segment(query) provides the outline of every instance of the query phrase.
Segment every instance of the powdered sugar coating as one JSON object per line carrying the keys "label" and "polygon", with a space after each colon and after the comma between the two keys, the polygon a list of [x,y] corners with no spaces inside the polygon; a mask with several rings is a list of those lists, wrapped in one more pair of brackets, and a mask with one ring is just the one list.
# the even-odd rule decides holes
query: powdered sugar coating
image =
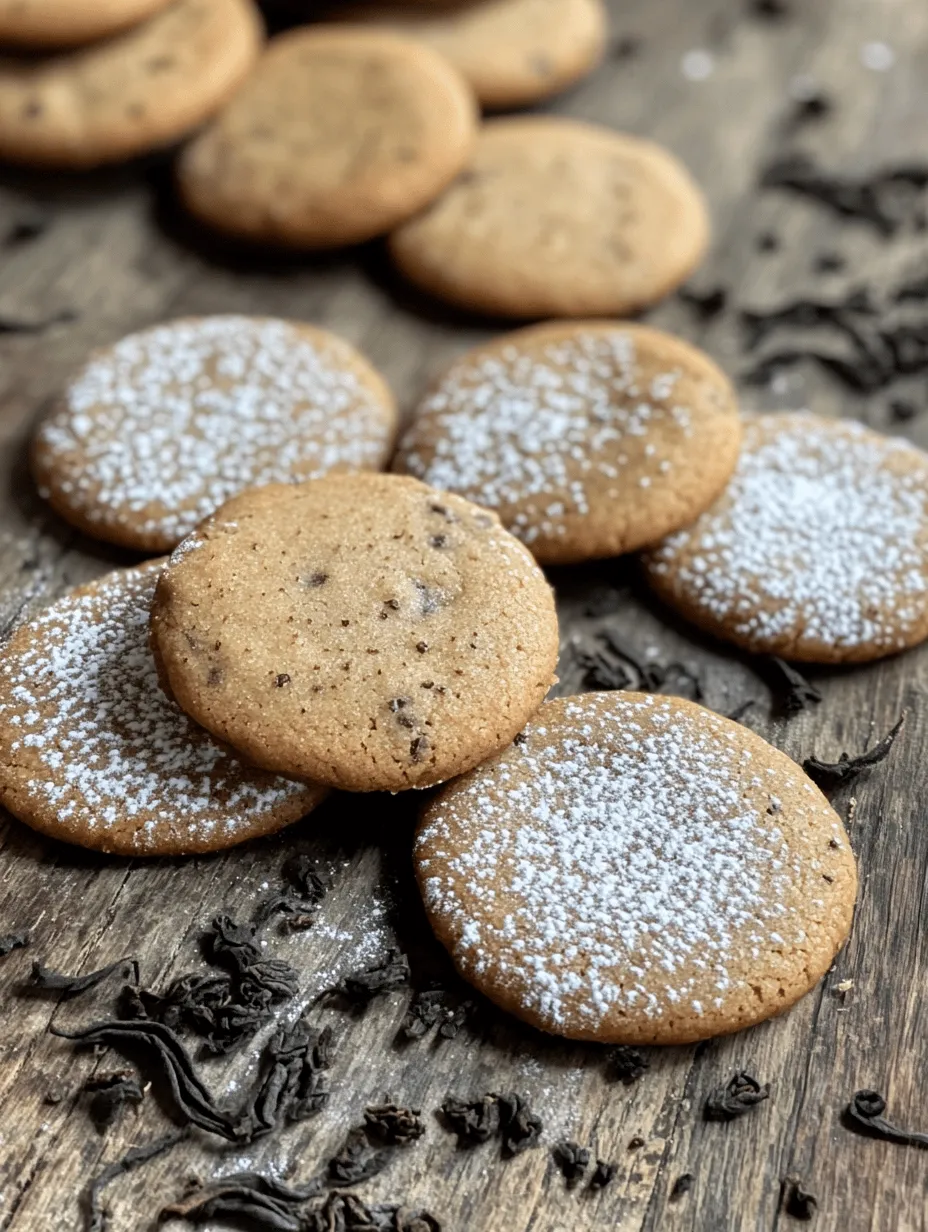
{"label": "powdered sugar coating", "polygon": [[228,498],[248,486],[316,477],[335,469],[378,469],[386,459],[394,430],[395,412],[387,389],[353,347],[333,335],[288,321],[230,315],[174,321],[127,337],[91,359],[37,435],[35,454],[41,487],[65,516],[72,516],[90,532],[155,551],[171,547]]}
{"label": "powdered sugar coating", "polygon": [[719,633],[756,649],[814,661],[863,660],[891,653],[925,638],[928,626],[928,456],[901,439],[883,437],[856,423],[829,420],[802,412],[747,418],[743,450],[733,479],[722,497],[689,528],[673,535],[648,557],[648,569],[657,588],[690,616]]}
{"label": "powdered sugar coating", "polygon": [[446,790],[427,811],[415,843],[417,870],[429,915],[463,973],[493,998],[546,1030],[575,1037],[637,1040],[699,1037],[757,1020],[783,1008],[814,983],[844,939],[853,900],[853,862],[839,818],[795,764],[737,725],[678,699],[616,693],[549,702],[524,732],[524,741]]}
{"label": "powdered sugar coating", "polygon": [[[652,329],[594,324],[568,326],[550,325],[519,331],[463,357],[432,387],[400,445],[396,466],[440,489],[454,491],[499,512],[505,525],[543,559],[575,559],[637,548],[691,519],[716,496],[735,463],[738,433],[735,403],[724,376],[693,349]],[[716,432],[726,438],[712,445]],[[584,549],[572,545],[581,537]]]}
{"label": "powdered sugar coating", "polygon": [[22,820],[56,836],[104,850],[147,854],[218,849],[276,829],[311,810],[324,796],[323,790],[247,768],[192,722],[160,688],[148,632],[149,609],[162,565],[158,562],[111,574],[62,598],[13,636],[0,664],[0,797]]}

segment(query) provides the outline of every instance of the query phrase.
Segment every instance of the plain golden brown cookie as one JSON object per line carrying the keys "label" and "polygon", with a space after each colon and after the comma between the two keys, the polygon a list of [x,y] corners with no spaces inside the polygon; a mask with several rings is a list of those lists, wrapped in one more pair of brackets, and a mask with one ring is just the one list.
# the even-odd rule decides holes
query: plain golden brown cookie
{"label": "plain golden brown cookie", "polygon": [[322,26],[292,31],[273,40],[253,76],[224,111],[182,154],[178,175],[181,194],[190,210],[207,224],[246,238],[312,249],[361,242],[391,229],[431,202],[464,166],[475,140],[476,104],[471,90],[449,62],[424,45],[380,32],[340,26]]}
{"label": "plain golden brown cookie", "polygon": [[177,140],[210,116],[241,83],[256,61],[264,32],[252,0],[176,0],[147,21],[111,39],[65,53],[40,57],[0,58],[0,158],[49,168],[82,169],[140,154]]}
{"label": "plain golden brown cookie", "polygon": [[480,103],[489,110],[527,106],[561,91],[591,71],[603,56],[608,24],[602,0],[461,0],[457,3],[426,6],[421,3],[358,4],[332,10],[332,17],[405,34],[428,44],[454,64],[472,86]]}
{"label": "plain golden brown cookie", "polygon": [[821,979],[848,936],[857,889],[856,864],[840,819],[821,793],[789,758],[743,727],[682,699],[616,692],[567,698],[546,704],[513,747],[447,787],[427,805],[415,841],[416,871],[430,921],[463,976],[501,1007],[541,1029],[571,1038],[609,1043],[679,1044],[740,1030],[787,1009]]}
{"label": "plain golden brown cookie", "polygon": [[717,497],[735,468],[741,432],[735,395],[726,377],[706,355],[684,342],[651,328],[624,323],[572,322],[544,324],[507,334],[462,356],[432,385],[402,441],[393,468],[496,510],[505,526],[526,543],[541,563],[570,563],[627,552],[655,542],[694,519]]}
{"label": "plain golden brown cookie", "polygon": [[397,790],[431,785],[469,769],[513,740],[552,684],[558,649],[557,621],[550,586],[526,549],[504,530],[495,515],[404,476],[334,475],[302,485],[257,488],[230,501],[180,545],[160,581],[151,619],[155,646],[173,695],[190,715],[256,765],[350,790]]}
{"label": "plain golden brown cookie", "polygon": [[928,455],[901,439],[886,437],[852,422],[790,412],[747,417],[742,452],[734,476],[722,496],[688,528],[673,535],[645,558],[648,578],[659,595],[689,619],[715,635],[753,651],[802,661],[835,663],[872,661],[914,645],[928,637]]}
{"label": "plain golden brown cookie", "polygon": [[177,855],[218,850],[279,829],[311,811],[327,794],[323,788],[294,782],[246,767],[186,717],[161,690],[149,641],[149,607],[163,563],[156,561],[131,569],[113,572],[64,596],[13,634],[0,655],[0,802],[23,822],[51,837],[106,852],[128,855]]}
{"label": "plain golden brown cookie", "polygon": [[540,116],[494,120],[484,126],[468,168],[438,201],[392,234],[389,247],[400,270],[424,291],[474,311],[514,318],[628,315],[656,302],[681,283],[701,260],[709,239],[708,215],[702,195],[682,165],[660,146],[592,124],[561,118]]}
{"label": "plain golden brown cookie", "polygon": [[390,457],[396,423],[395,403],[385,382],[349,343],[330,333],[296,321],[230,315],[179,319],[131,335],[91,356],[40,427],[33,444],[33,467],[40,490],[60,514],[89,535],[143,551],[168,551],[228,498],[251,485],[310,479],[333,470],[380,469]]}
{"label": "plain golden brown cookie", "polygon": [[33,48],[65,47],[90,42],[110,36],[141,22],[169,4],[172,0],[55,0],[0,0],[0,44]]}

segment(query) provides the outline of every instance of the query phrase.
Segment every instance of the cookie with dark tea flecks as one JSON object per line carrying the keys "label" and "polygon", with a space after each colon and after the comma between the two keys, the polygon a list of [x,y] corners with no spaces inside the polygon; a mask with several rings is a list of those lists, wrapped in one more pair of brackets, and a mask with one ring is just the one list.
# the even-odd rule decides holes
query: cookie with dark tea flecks
{"label": "cookie with dark tea flecks", "polygon": [[180,705],[208,730],[262,768],[351,790],[399,790],[436,784],[470,768],[510,743],[541,703],[551,684],[558,653],[558,628],[551,588],[527,549],[504,530],[495,514],[406,476],[362,474],[329,476],[303,484],[255,488],[231,500],[179,545],[160,580],[151,616],[154,645],[170,688]]}
{"label": "cookie with dark tea flecks", "polygon": [[444,788],[425,808],[414,846],[416,871],[430,922],[463,976],[495,1003],[537,1027],[566,1037],[621,1044],[684,1043],[738,1030],[786,1010],[821,978],[848,936],[856,894],[856,865],[842,823],[821,792],[789,758],[743,727],[683,699],[625,693],[583,695],[546,703],[512,747]]}
{"label": "cookie with dark tea flecks", "polygon": [[279,829],[311,811],[327,795],[325,788],[299,783],[246,766],[189,719],[161,689],[149,641],[149,609],[163,562],[155,561],[132,569],[116,571],[65,595],[13,634],[0,659],[0,802],[22,821],[51,837],[101,851],[131,855],[176,855],[218,850]]}

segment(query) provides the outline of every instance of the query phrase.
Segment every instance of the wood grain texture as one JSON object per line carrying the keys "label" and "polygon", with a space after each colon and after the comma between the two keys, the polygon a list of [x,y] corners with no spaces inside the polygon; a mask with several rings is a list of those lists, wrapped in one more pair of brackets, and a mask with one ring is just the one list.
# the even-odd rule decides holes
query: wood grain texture
{"label": "wood grain texture", "polygon": [[[448,1230],[788,1231],[796,1222],[778,1209],[781,1177],[796,1174],[819,1197],[818,1229],[925,1229],[928,1154],[850,1134],[839,1117],[855,1088],[878,1087],[899,1123],[925,1129],[928,952],[922,941],[928,865],[924,772],[928,648],[865,669],[814,673],[825,700],[789,722],[771,715],[768,691],[749,662],[693,635],[644,596],[631,563],[554,572],[563,627],[562,693],[581,684],[572,647],[608,624],[636,647],[698,667],[709,705],[724,712],[754,697],[746,722],[794,757],[862,752],[907,709],[908,722],[890,761],[835,798],[860,859],[862,887],[852,940],[820,987],[785,1018],[703,1047],[654,1051],[650,1072],[632,1088],[606,1082],[601,1051],[537,1036],[491,1012],[442,1047],[392,1044],[408,998],[392,993],[359,1019],[320,1007],[312,1013],[339,1033],[330,1110],[241,1151],[198,1137],[111,1186],[114,1232],[147,1227],[192,1171],[206,1178],[248,1166],[308,1176],[339,1143],[366,1103],[386,1095],[425,1109],[429,1133],[361,1191],[369,1200],[402,1200],[434,1210]],[[712,256],[693,286],[727,285],[738,307],[766,307],[801,294],[835,292],[859,283],[886,285],[927,254],[924,235],[886,243],[861,224],[840,225],[820,208],[755,188],[760,167],[775,154],[803,147],[837,170],[863,172],[895,162],[928,161],[928,8],[914,0],[797,0],[790,21],[761,21],[733,0],[614,0],[613,33],[643,40],[636,58],[614,58],[552,109],[661,140],[685,160],[710,196],[717,235]],[[104,859],[47,842],[7,818],[0,833],[0,929],[30,927],[34,946],[0,963],[0,1230],[81,1228],[80,1194],[99,1167],[169,1125],[153,1096],[102,1138],[93,1131],[76,1091],[93,1069],[111,1070],[115,1058],[75,1052],[45,1029],[88,1021],[90,1006],[14,995],[35,956],[79,972],[137,952],[146,984],[158,986],[191,965],[201,927],[220,908],[245,916],[296,844],[328,861],[335,882],[315,928],[267,947],[301,969],[305,999],[352,968],[380,955],[396,932],[421,979],[439,957],[424,930],[408,866],[412,801],[340,797],[286,834],[217,857],[146,862]],[[0,180],[0,237],[40,204],[52,221],[40,239],[0,250],[0,314],[39,318],[68,307],[77,318],[38,335],[0,336],[0,630],[6,630],[68,587],[130,558],[79,537],[41,505],[25,471],[25,445],[33,419],[90,348],[166,317],[217,310],[291,315],[341,332],[380,366],[407,407],[441,363],[495,330],[415,296],[390,276],[380,245],[317,259],[271,258],[225,249],[186,224],[170,206],[170,168],[159,162],[67,182],[5,172]],[[523,1091],[546,1120],[545,1144],[570,1136],[620,1164],[616,1181],[598,1196],[567,1192],[545,1148],[502,1164],[491,1146],[461,1153],[432,1114],[446,1094],[476,1095],[487,1089]],[[800,369],[773,391],[742,390],[748,407],[810,406],[887,427],[887,398],[855,399],[817,372]],[[747,366],[733,311],[705,323],[674,299],[647,317],[704,345],[736,377]],[[744,1066],[772,1085],[772,1100],[732,1125],[705,1123],[700,1108],[708,1092]],[[790,83],[802,75],[812,77],[837,103],[834,115],[795,134],[787,128]],[[214,1091],[240,1091],[255,1066],[255,1047],[204,1067]],[[880,38],[894,46],[898,62],[885,74],[861,67],[860,47]],[[711,52],[715,71],[700,83],[683,76],[680,57],[694,48]],[[842,252],[848,269],[824,280],[811,267],[823,248]],[[767,229],[780,235],[778,253],[759,253],[755,237]],[[674,1182],[685,1172],[694,1177],[690,1191],[672,1201]],[[42,1102],[53,1081],[67,1093],[55,1106]],[[909,434],[928,445],[928,415]]]}

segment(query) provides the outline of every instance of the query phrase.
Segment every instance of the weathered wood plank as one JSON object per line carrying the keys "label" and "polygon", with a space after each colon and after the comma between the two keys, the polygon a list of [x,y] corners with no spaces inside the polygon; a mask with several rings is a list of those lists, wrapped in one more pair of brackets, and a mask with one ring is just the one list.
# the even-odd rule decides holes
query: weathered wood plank
{"label": "weathered wood plank", "polygon": [[[631,1089],[605,1081],[601,1051],[542,1038],[491,1012],[444,1045],[392,1045],[407,997],[393,993],[358,1020],[319,1006],[313,1013],[340,1032],[330,1111],[242,1151],[196,1139],[112,1186],[115,1232],[145,1225],[193,1169],[204,1177],[250,1165],[306,1176],[333,1150],[368,1100],[387,1094],[427,1109],[428,1136],[362,1189],[371,1200],[400,1198],[440,1213],[449,1229],[787,1230],[795,1221],[777,1213],[781,1176],[799,1175],[820,1198],[819,1229],[924,1229],[927,1156],[851,1135],[839,1122],[841,1108],[860,1085],[882,1089],[901,1124],[923,1125],[926,952],[921,943],[928,851],[923,773],[928,651],[858,671],[817,673],[825,700],[789,723],[770,715],[768,691],[749,663],[693,635],[641,593],[632,567],[609,564],[551,574],[560,595],[564,648],[561,691],[580,687],[570,645],[607,622],[638,648],[697,666],[710,705],[724,712],[754,697],[746,722],[795,757],[861,750],[907,710],[907,725],[890,762],[856,786],[851,834],[864,876],[852,942],[821,986],[787,1017],[730,1039],[654,1054],[650,1073]],[[776,153],[803,147],[844,171],[927,157],[928,13],[913,0],[807,0],[787,22],[760,21],[729,0],[615,0],[614,31],[643,39],[638,57],[612,60],[555,107],[661,140],[685,158],[709,193],[717,228],[713,255],[694,283],[730,286],[737,307],[763,307],[809,292],[833,293],[860,282],[883,287],[925,255],[924,236],[885,243],[861,225],[839,226],[819,208],[755,189],[759,168]],[[301,1002],[399,937],[420,976],[441,958],[423,928],[408,865],[410,801],[340,798],[287,834],[220,856],[183,861],[107,861],[42,840],[10,820],[0,832],[0,928],[31,925],[36,944],[0,963],[0,1229],[79,1228],[78,1194],[98,1167],[169,1124],[152,1099],[100,1139],[75,1093],[88,1073],[112,1066],[45,1034],[48,1024],[75,1025],[92,1016],[88,1006],[13,996],[34,955],[86,971],[129,952],[141,954],[146,983],[160,985],[193,963],[199,929],[221,907],[246,916],[294,843],[306,845],[332,868],[334,884],[313,931],[268,943],[302,972]],[[37,200],[50,210],[53,225],[40,239],[0,253],[0,312],[38,318],[67,306],[79,315],[42,335],[0,337],[0,474],[0,622],[4,630],[69,585],[128,559],[76,535],[41,507],[24,470],[24,448],[34,416],[90,348],[163,317],[209,311],[260,311],[304,318],[343,332],[385,371],[406,408],[445,359],[491,333],[494,327],[425,302],[396,284],[377,245],[333,257],[270,259],[228,250],[198,234],[170,208],[167,169],[159,161],[67,184],[11,173],[0,181],[0,233]],[[621,1165],[616,1182],[599,1196],[567,1193],[545,1149],[499,1164],[492,1147],[461,1153],[431,1114],[446,1094],[523,1090],[546,1119],[546,1144],[571,1135]],[[853,398],[820,374],[802,369],[775,390],[744,389],[747,406],[813,405],[886,427],[886,397]],[[701,342],[735,374],[746,366],[734,311],[705,322],[674,300],[648,318]],[[772,1100],[732,1125],[706,1124],[700,1110],[708,1091],[743,1066],[773,1083]],[[794,134],[786,129],[791,81],[809,75],[837,100],[835,114]],[[214,1091],[240,1094],[254,1068],[256,1047],[205,1067]],[[883,75],[860,67],[859,47],[878,38],[894,44],[899,63]],[[695,48],[711,52],[715,70],[705,82],[691,82],[680,71],[681,57]],[[814,256],[827,248],[843,252],[849,268],[824,280],[811,270]],[[766,229],[781,236],[777,254],[759,253],[755,237]],[[928,416],[910,425],[914,438],[928,445]],[[690,1192],[671,1201],[675,1181],[691,1172]],[[42,1102],[53,1081],[67,1092],[57,1105]],[[850,792],[835,798],[846,816]]]}

